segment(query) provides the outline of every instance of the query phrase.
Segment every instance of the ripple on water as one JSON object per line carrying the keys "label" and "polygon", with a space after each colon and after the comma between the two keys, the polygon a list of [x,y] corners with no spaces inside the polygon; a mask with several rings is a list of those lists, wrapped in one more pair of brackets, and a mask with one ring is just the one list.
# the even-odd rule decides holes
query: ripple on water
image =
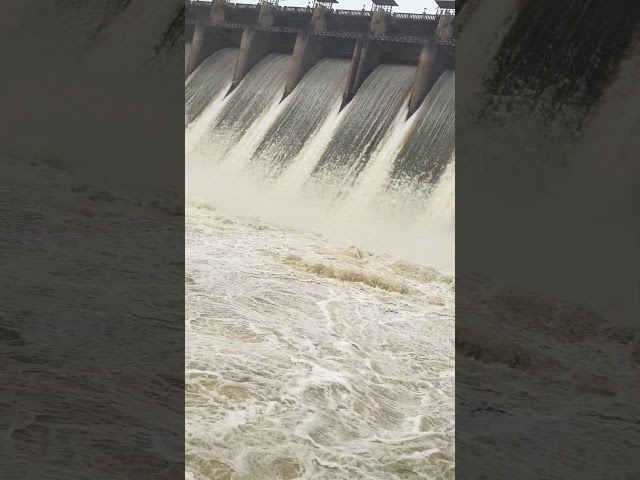
{"label": "ripple on water", "polygon": [[[187,217],[186,343],[187,349],[187,469],[194,480],[227,478],[259,480],[307,478],[329,480],[427,478],[454,478],[454,378],[449,374],[454,368],[453,293],[448,279],[436,271],[351,247],[337,248],[318,236],[277,228],[255,228],[255,222],[232,219],[203,208],[192,208]],[[381,288],[382,281],[364,281],[379,278],[403,288]],[[318,263],[328,268],[333,275],[322,274],[323,270],[309,267]],[[337,272],[359,272],[351,277]],[[233,226],[222,231],[219,226]]]}

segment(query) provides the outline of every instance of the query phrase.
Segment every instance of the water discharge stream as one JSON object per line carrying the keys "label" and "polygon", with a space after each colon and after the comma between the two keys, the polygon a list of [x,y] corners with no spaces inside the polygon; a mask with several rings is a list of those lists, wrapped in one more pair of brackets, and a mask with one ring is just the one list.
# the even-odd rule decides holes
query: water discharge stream
{"label": "water discharge stream", "polygon": [[344,84],[348,73],[349,65],[348,60],[326,59],[318,63],[304,78],[292,94],[286,109],[271,126],[265,139],[253,154],[253,160],[259,163],[271,165],[275,174],[279,173],[289,165],[297,156],[328,115],[332,106],[341,100],[341,93],[340,89]]}
{"label": "water discharge stream", "polygon": [[451,159],[455,146],[455,72],[446,72],[434,86],[428,97],[418,113],[420,117],[415,130],[406,140],[398,154],[391,173],[392,182],[390,186],[398,190],[407,186],[402,183],[408,183],[416,187],[435,184]]}
{"label": "water discharge stream", "polygon": [[325,188],[330,184],[333,190],[337,190],[336,194],[345,194],[354,184],[358,175],[364,168],[386,133],[407,96],[415,71],[415,67],[396,65],[382,65],[372,72],[353,99],[349,110],[341,124],[341,128],[336,133],[327,146],[325,151],[313,173],[314,181],[319,178]]}
{"label": "water discharge stream", "polygon": [[223,160],[229,149],[236,145],[244,135],[251,132],[251,127],[273,106],[279,101],[282,96],[284,88],[289,56],[272,54],[257,64],[249,73],[223,107],[216,121],[211,128],[207,146],[209,151],[217,156],[219,161]]}
{"label": "water discharge stream", "polygon": [[235,66],[238,50],[229,48],[220,51],[205,60],[193,74],[188,78],[185,88],[185,124],[190,124],[200,115],[208,103],[214,98],[223,92],[224,87],[229,83]]}

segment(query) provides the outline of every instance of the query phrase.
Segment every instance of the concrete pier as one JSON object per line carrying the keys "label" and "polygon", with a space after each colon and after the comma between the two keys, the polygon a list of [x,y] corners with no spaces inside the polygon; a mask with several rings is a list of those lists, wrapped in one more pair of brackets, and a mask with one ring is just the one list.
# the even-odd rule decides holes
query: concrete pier
{"label": "concrete pier", "polygon": [[[363,38],[361,45],[361,51],[358,52],[354,51],[349,79],[343,98],[342,108],[350,102],[366,79],[380,64],[384,63],[385,56],[385,52],[381,46],[369,36]],[[385,11],[376,11],[372,16],[369,28],[369,32],[371,36],[381,36],[386,34],[389,29],[389,20]],[[355,46],[357,51],[358,45]]]}
{"label": "concrete pier", "polygon": [[306,7],[284,7],[269,3],[256,5],[232,4],[225,0],[215,0],[212,4],[187,0],[186,19],[191,47],[185,70],[187,77],[210,55],[225,47],[240,48],[230,91],[235,89],[253,67],[270,53],[291,54],[284,96],[289,96],[305,75],[323,58],[351,58],[351,65],[343,96],[342,108],[349,103],[370,74],[382,63],[412,64],[417,66],[409,103],[410,115],[416,111],[444,70],[455,68],[455,45],[454,16],[445,12],[437,15],[392,13],[379,10],[373,12],[329,9],[321,6],[313,9]]}
{"label": "concrete pier", "polygon": [[410,96],[408,117],[414,114],[418,109],[439,78],[445,70],[442,56],[442,52],[438,45],[424,45],[420,54],[419,61]]}
{"label": "concrete pier", "polygon": [[[412,87],[410,99],[408,117],[414,114],[418,109],[441,75],[448,68],[446,54],[438,43],[423,45],[419,59],[418,66]],[[441,42],[447,42],[452,40],[454,35],[454,16],[446,14],[440,17],[438,23],[436,30],[436,39]]]}
{"label": "concrete pier", "polygon": [[[253,27],[244,29],[238,58],[230,91],[233,91],[251,69],[261,60],[274,50],[272,43],[273,38],[279,34],[266,30],[259,30]],[[277,12],[274,6],[270,4],[262,4],[260,9],[259,18],[259,25],[263,27],[271,27],[277,22]]]}
{"label": "concrete pier", "polygon": [[312,14],[311,21],[312,30],[316,33],[329,30],[331,25],[331,20],[334,13],[324,7],[315,7]]}
{"label": "concrete pier", "polygon": [[295,88],[307,72],[325,56],[325,49],[319,37],[313,36],[308,33],[298,33],[291,60],[285,89],[284,98],[286,98]]}
{"label": "concrete pier", "polygon": [[448,14],[440,16],[436,30],[436,38],[440,41],[444,42],[453,40],[454,36],[454,24],[455,16]]}
{"label": "concrete pier", "polygon": [[226,14],[229,5],[219,0],[217,0],[212,3],[208,18],[199,20],[196,24],[189,57],[187,61],[185,73],[187,79],[200,64],[204,60],[217,51],[225,47],[225,37],[218,31],[209,28],[207,24],[207,20],[215,24],[221,24],[225,22]]}
{"label": "concrete pier", "polygon": [[253,28],[248,28],[244,30],[241,43],[233,79],[230,91],[234,90],[251,68],[270,53],[270,45],[269,32],[259,31]]}
{"label": "concrete pier", "polygon": [[[358,56],[357,69],[352,83],[348,84],[343,97],[343,107],[350,102],[369,75],[380,65],[385,61],[385,53],[381,46],[374,40],[367,38],[362,43],[362,48],[361,52]],[[354,61],[356,58],[356,52],[354,51]],[[349,79],[352,76],[350,71]],[[352,61],[352,69],[354,63]]]}
{"label": "concrete pier", "polygon": [[355,46],[347,79],[347,83],[343,97],[343,101],[341,107],[342,110],[351,100],[355,94],[356,89],[355,86],[356,79],[364,45],[365,42],[363,38],[358,38]]}
{"label": "concrete pier", "polygon": [[391,30],[390,25],[390,19],[386,11],[378,10],[373,13],[369,30],[369,33],[375,36],[385,35],[387,33]]}
{"label": "concrete pier", "polygon": [[194,35],[185,71],[185,78],[188,78],[202,62],[212,54],[226,46],[225,37],[218,31],[211,29],[205,24],[197,24],[195,28]]}
{"label": "concrete pier", "polygon": [[287,79],[287,83],[285,88],[284,99],[290,94],[308,71],[323,58],[333,53],[323,40],[322,36],[314,35],[327,31],[330,24],[330,17],[332,12],[323,7],[316,7],[312,13],[311,24],[312,33],[304,32],[298,33],[296,39]]}

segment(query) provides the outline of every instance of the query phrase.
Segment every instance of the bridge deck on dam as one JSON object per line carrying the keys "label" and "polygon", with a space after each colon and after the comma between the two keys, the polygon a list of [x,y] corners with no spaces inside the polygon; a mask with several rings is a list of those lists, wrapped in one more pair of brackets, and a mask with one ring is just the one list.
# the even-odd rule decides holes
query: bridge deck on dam
{"label": "bridge deck on dam", "polygon": [[[363,10],[346,10],[336,9],[326,11],[326,24],[324,28],[315,30],[314,35],[327,37],[354,38],[365,37],[385,42],[424,44],[433,43],[451,48],[455,47],[455,39],[441,39],[436,36],[440,16],[432,14],[421,14],[396,12],[385,14],[385,33],[371,33],[371,26],[375,12]],[[309,7],[294,7],[272,6],[273,17],[269,25],[261,24],[260,16],[261,4],[225,3],[224,21],[215,21],[211,16],[212,2],[201,0],[187,0],[185,16],[186,30],[186,41],[190,42],[193,36],[195,24],[203,24],[222,29],[242,29],[250,27],[260,30],[293,34],[312,30],[313,9]]]}

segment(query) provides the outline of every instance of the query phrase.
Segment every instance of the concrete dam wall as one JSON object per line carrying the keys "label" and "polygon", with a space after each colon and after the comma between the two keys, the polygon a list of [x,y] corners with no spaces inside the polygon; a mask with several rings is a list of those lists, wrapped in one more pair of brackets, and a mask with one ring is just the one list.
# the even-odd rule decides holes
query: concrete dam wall
{"label": "concrete dam wall", "polygon": [[[190,60],[199,59],[196,49],[205,49],[207,55],[187,78],[185,86],[185,119],[187,159],[208,167],[234,170],[278,191],[299,192],[321,198],[323,203],[336,206],[377,205],[383,210],[414,218],[422,216],[441,178],[453,187],[455,112],[455,75],[452,63],[447,63],[446,51],[453,43],[424,39],[416,44],[415,57],[406,59],[394,54],[410,44],[395,40],[386,45],[368,34],[336,37],[317,35],[312,30],[295,32],[260,30],[255,27],[221,29],[208,23],[200,23],[194,33],[193,42],[185,51]],[[451,224],[453,218],[453,188],[442,189],[447,198],[439,202],[444,208],[442,217]],[[216,43],[219,35],[229,32],[224,42]]]}
{"label": "concrete dam wall", "polygon": [[340,10],[330,10],[325,8],[279,7],[269,4],[254,5],[230,4],[220,0],[213,2],[187,2],[185,40],[189,47],[185,70],[187,78],[211,55],[225,48],[239,48],[231,89],[235,88],[255,65],[269,54],[290,54],[284,97],[288,96],[308,71],[323,58],[349,59],[352,63],[343,88],[343,106],[349,103],[369,75],[379,66],[385,64],[418,65],[412,84],[409,115],[415,112],[442,73],[455,68],[455,44],[452,14],[430,15]]}

